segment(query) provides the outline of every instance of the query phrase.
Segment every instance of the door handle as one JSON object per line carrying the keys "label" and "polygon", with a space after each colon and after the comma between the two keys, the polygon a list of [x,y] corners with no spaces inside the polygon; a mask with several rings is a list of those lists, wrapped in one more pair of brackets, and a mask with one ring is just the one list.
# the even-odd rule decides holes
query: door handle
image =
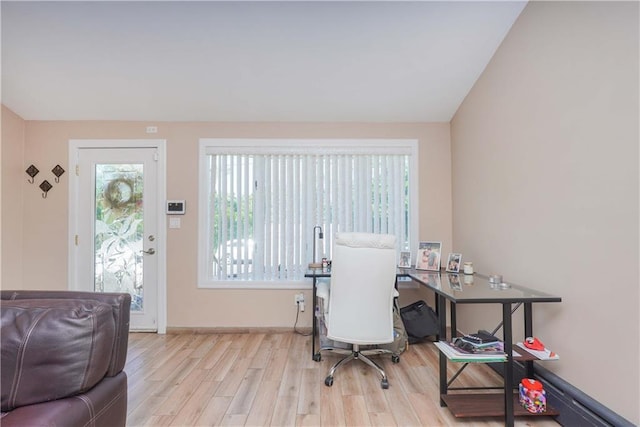
{"label": "door handle", "polygon": [[151,249],[144,251],[146,250],[142,250],[140,251],[146,254],[152,255],[155,254],[155,249],[153,248],[149,248]]}

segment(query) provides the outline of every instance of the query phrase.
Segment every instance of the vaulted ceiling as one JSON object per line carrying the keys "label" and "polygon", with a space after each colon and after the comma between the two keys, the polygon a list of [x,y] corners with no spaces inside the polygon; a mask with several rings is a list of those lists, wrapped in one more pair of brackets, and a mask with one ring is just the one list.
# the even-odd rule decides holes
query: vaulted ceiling
{"label": "vaulted ceiling", "polygon": [[471,2],[337,1],[254,1],[174,1],[57,2],[1,1],[2,103],[27,120],[253,121],[424,122],[449,121],[497,49],[527,2],[517,1]]}

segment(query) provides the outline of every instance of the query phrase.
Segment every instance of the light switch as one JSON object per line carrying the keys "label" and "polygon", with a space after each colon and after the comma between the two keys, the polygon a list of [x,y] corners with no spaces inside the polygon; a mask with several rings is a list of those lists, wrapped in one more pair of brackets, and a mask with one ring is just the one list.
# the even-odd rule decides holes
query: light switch
{"label": "light switch", "polygon": [[169,228],[172,229],[177,229],[181,228],[181,218],[179,217],[170,217],[169,220]]}

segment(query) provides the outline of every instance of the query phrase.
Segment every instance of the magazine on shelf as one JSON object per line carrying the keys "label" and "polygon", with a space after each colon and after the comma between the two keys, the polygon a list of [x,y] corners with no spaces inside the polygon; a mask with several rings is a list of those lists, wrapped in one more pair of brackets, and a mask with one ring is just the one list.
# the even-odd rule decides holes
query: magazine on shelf
{"label": "magazine on shelf", "polygon": [[449,359],[453,361],[466,362],[502,362],[506,360],[507,356],[503,351],[490,351],[470,352],[466,352],[452,344],[445,341],[439,341],[434,343],[441,352]]}

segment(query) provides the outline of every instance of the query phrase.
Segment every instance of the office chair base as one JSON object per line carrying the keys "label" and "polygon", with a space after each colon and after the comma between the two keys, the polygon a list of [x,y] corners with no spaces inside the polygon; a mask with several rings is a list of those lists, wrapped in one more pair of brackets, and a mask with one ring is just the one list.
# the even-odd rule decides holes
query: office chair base
{"label": "office chair base", "polygon": [[[381,377],[381,386],[384,390],[389,388],[389,383],[385,372],[377,363],[367,357],[363,354],[354,346],[354,350],[349,354],[334,365],[330,370],[328,375],[325,379],[325,385],[329,387],[333,385],[334,375],[335,371],[342,365],[355,359],[360,360],[377,370],[377,371]],[[399,356],[393,354],[392,359],[393,363],[399,363]]]}
{"label": "office chair base", "polygon": [[[333,380],[334,380],[333,376],[327,376],[325,379],[325,385],[329,387],[331,387],[333,384]],[[385,378],[381,380],[381,388],[384,389],[388,389],[389,387],[388,379]]]}

